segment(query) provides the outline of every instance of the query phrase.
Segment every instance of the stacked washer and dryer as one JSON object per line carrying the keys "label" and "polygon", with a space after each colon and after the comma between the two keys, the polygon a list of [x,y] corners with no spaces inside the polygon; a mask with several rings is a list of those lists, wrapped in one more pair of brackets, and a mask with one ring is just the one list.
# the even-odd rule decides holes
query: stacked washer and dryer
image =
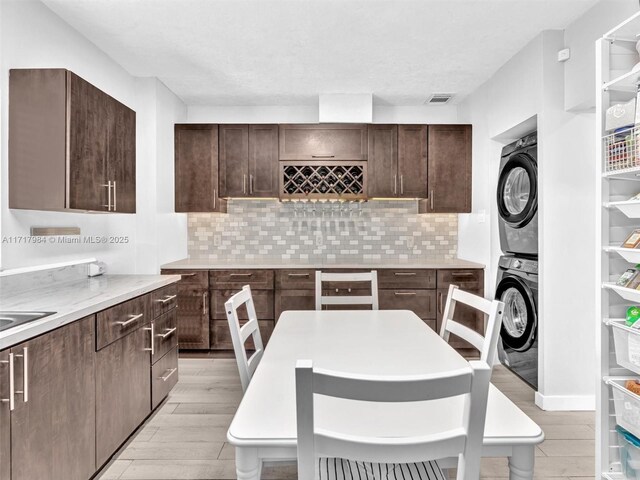
{"label": "stacked washer and dryer", "polygon": [[498,349],[499,357],[502,363],[536,390],[538,386],[538,194],[537,171],[537,133],[532,133],[503,148],[500,166],[497,193],[499,220],[499,232],[501,248],[504,255],[500,257],[497,278],[495,298],[504,302],[505,308]]}

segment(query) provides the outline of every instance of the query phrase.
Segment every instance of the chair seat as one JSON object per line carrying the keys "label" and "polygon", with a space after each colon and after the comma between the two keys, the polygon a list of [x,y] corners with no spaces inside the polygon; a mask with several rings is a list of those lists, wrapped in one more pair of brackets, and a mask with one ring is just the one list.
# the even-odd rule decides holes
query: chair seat
{"label": "chair seat", "polygon": [[316,479],[321,480],[432,480],[446,480],[446,476],[436,461],[431,461],[415,463],[393,464],[362,462],[358,462],[340,458],[319,458]]}

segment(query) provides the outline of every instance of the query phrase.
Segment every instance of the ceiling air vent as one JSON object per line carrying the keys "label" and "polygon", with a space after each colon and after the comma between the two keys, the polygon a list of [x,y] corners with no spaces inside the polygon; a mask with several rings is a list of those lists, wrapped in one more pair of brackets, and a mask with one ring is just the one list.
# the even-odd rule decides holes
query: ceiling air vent
{"label": "ceiling air vent", "polygon": [[439,94],[434,94],[429,97],[425,103],[431,105],[443,105],[449,102],[453,96],[453,94],[441,93],[437,93]]}

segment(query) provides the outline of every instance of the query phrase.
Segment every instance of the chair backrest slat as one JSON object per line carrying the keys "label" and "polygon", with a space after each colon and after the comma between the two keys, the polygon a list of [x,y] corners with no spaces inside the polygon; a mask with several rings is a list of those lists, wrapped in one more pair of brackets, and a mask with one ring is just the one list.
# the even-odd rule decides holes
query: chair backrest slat
{"label": "chair backrest slat", "polygon": [[[315,276],[316,310],[321,310],[323,305],[371,305],[373,310],[378,310],[379,306],[378,297],[378,292],[377,271],[370,272],[350,273],[329,273],[317,271]],[[322,282],[370,282],[371,296],[330,296],[322,295]]]}
{"label": "chair backrest slat", "polygon": [[[257,317],[250,288],[247,284],[242,290],[231,297],[225,304],[225,309],[241,381],[244,392],[248,387],[249,383],[262,357],[264,350]],[[245,343],[249,337],[252,337],[254,343],[255,351],[248,359],[245,347]],[[244,305],[247,309],[248,320],[241,328],[238,311]]]}
{"label": "chair backrest slat", "polygon": [[[450,333],[456,335],[469,343],[480,352],[480,359],[493,366],[497,361],[497,347],[504,309],[504,304],[497,300],[488,300],[468,292],[462,291],[455,285],[450,285],[446,304],[444,309],[440,334],[445,341],[449,340]],[[453,320],[458,302],[485,314],[486,321],[486,329],[484,337],[466,326]]]}
{"label": "chair backrest slat", "polygon": [[[484,361],[470,362],[470,367],[427,376],[364,376],[314,369],[311,360],[299,360],[296,367],[296,397],[298,432],[298,478],[302,480],[313,480],[318,457],[334,457],[357,461],[380,463],[407,463],[428,461],[443,458],[458,457],[458,480],[475,480],[479,478],[480,459],[491,367]],[[425,401],[464,395],[465,399],[463,415],[459,426],[427,435],[402,437],[394,436],[357,436],[348,433],[315,429],[314,418],[314,394],[368,402],[402,402]]]}

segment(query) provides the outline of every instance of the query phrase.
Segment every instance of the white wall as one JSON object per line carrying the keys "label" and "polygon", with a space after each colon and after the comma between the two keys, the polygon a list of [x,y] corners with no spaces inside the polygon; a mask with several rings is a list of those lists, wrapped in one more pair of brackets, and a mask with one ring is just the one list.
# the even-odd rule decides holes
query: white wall
{"label": "white wall", "polygon": [[[107,262],[112,273],[152,272],[158,269],[157,257],[172,260],[182,258],[186,252],[186,215],[167,214],[166,201],[156,202],[160,185],[164,194],[173,198],[172,168],[166,173],[167,156],[173,153],[173,119],[186,119],[186,107],[161,84],[150,89],[138,88],[138,81],[100,50],[38,1],[0,1],[0,90],[2,151],[1,156],[1,222],[0,231],[3,238],[29,235],[30,226],[79,226],[83,235],[120,235],[130,237],[127,245],[79,245],[59,244],[33,245],[1,243],[1,265],[3,269],[63,261],[94,256]],[[8,125],[8,70],[12,68],[67,68],[111,95],[137,112],[138,147],[137,156],[137,215],[66,213],[14,210],[8,210],[8,159],[7,133]],[[162,232],[171,231],[160,240],[152,239],[145,243],[143,248],[136,245],[141,232],[147,232],[148,222],[162,224]],[[155,174],[156,163],[163,165],[162,173]],[[183,240],[175,238],[181,228],[185,233]]]}

